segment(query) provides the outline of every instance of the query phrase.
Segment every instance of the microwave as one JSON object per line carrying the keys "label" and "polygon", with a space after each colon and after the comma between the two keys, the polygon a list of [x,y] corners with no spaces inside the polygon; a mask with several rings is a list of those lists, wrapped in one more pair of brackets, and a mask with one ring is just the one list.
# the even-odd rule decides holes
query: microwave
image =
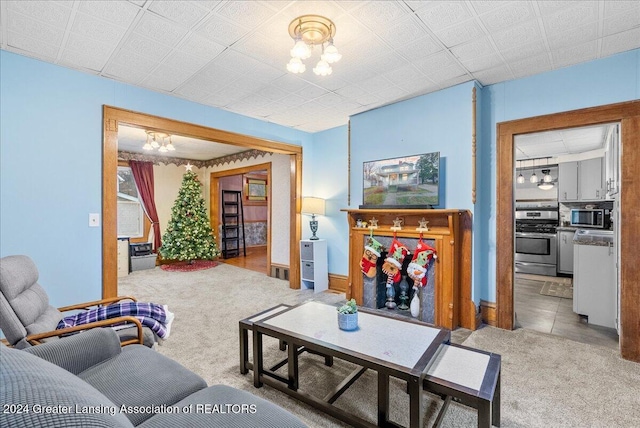
{"label": "microwave", "polygon": [[570,225],[578,227],[605,228],[609,228],[609,210],[601,209],[571,209],[570,216]]}

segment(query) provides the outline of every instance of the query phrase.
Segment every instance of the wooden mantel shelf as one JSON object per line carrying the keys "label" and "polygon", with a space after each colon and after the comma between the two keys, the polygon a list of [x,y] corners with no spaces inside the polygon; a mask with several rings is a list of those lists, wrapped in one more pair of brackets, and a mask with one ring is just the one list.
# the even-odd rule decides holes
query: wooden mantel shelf
{"label": "wooden mantel shelf", "polygon": [[[438,253],[435,291],[436,301],[435,323],[439,326],[453,329],[459,326],[473,330],[477,327],[476,321],[477,309],[471,297],[471,214],[468,210],[452,209],[342,209],[347,213],[349,224],[349,272],[347,294],[347,299],[354,298],[361,305],[363,301],[363,280],[359,265],[363,250],[365,240],[371,232],[370,227],[357,227],[358,218],[370,225],[370,220],[375,217],[378,221],[378,227],[372,231],[374,235],[391,236],[395,233],[399,237],[420,237],[420,231],[416,230],[423,217],[428,223],[428,231],[422,232],[424,239],[433,239]],[[391,230],[395,218],[403,219],[402,229],[398,231]]]}

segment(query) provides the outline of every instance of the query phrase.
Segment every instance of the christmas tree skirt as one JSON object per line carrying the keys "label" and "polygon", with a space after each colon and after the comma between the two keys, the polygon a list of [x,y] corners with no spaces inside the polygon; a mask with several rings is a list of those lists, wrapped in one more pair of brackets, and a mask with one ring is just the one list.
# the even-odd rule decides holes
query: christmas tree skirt
{"label": "christmas tree skirt", "polygon": [[202,270],[208,269],[213,267],[218,266],[218,262],[209,260],[196,260],[191,264],[187,261],[183,261],[175,263],[169,264],[165,264],[160,266],[163,270],[167,271],[180,272],[186,272]]}

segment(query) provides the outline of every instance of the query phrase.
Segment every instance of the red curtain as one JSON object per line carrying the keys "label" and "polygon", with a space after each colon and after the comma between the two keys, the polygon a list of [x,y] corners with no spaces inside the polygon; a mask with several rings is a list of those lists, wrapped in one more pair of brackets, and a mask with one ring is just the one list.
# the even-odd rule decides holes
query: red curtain
{"label": "red curtain", "polygon": [[136,161],[132,160],[129,163],[144,210],[149,219],[151,220],[154,234],[154,252],[161,246],[161,237],[159,221],[156,208],[154,194],[154,183],[153,164],[149,162]]}

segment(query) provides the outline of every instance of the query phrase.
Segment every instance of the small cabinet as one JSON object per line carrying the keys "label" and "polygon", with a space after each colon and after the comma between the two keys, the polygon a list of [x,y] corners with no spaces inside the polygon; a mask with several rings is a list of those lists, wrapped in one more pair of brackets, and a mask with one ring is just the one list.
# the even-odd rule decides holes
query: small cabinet
{"label": "small cabinet", "polygon": [[324,291],[328,289],[328,268],[327,245],[326,240],[322,239],[316,240],[304,240],[300,241],[301,285],[301,289],[313,289],[315,293]]}
{"label": "small cabinet", "polygon": [[607,149],[605,153],[605,183],[606,199],[614,199],[619,192],[619,125],[615,125],[611,131],[607,143]]}
{"label": "small cabinet", "polygon": [[590,201],[601,200],[605,198],[605,194],[603,186],[603,157],[579,161],[559,163],[558,182],[559,191],[558,198],[560,202],[584,201]]}
{"label": "small cabinet", "polygon": [[573,241],[575,230],[563,230],[558,232],[558,253],[557,273],[573,274],[574,270],[574,245]]}
{"label": "small cabinet", "polygon": [[560,202],[567,201],[578,201],[578,162],[570,162],[560,163],[558,167],[558,184],[559,192],[558,197]]}

